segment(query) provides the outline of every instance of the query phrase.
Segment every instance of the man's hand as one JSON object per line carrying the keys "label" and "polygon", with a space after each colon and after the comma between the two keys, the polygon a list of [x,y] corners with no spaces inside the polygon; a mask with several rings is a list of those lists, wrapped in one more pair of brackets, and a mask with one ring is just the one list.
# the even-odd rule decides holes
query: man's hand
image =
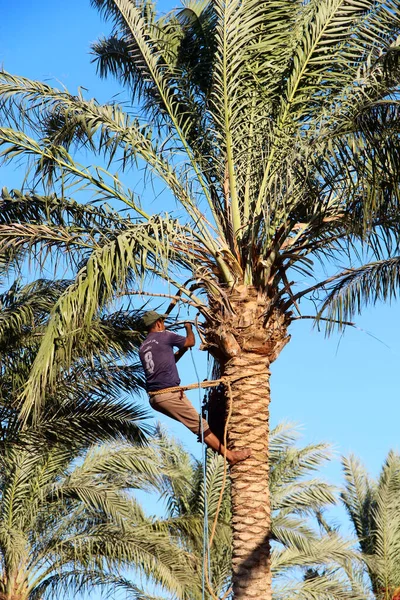
{"label": "man's hand", "polygon": [[186,337],[185,342],[183,347],[174,354],[175,358],[175,362],[179,362],[177,361],[185,354],[188,349],[189,348],[194,346],[195,344],[195,337],[192,329],[192,325],[189,323],[185,323],[184,326],[186,330]]}
{"label": "man's hand", "polygon": [[195,339],[191,324],[189,323],[185,323],[184,326],[186,330],[186,338],[185,342],[184,347],[185,348],[193,347],[195,344]]}

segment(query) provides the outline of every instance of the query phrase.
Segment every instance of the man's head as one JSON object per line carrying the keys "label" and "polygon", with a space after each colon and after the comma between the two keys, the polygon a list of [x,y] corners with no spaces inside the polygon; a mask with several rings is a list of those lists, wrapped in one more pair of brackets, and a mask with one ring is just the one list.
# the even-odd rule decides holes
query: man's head
{"label": "man's head", "polygon": [[168,316],[165,314],[160,314],[154,311],[149,311],[144,313],[142,317],[142,321],[144,325],[149,332],[156,331],[161,331],[165,330],[164,319]]}

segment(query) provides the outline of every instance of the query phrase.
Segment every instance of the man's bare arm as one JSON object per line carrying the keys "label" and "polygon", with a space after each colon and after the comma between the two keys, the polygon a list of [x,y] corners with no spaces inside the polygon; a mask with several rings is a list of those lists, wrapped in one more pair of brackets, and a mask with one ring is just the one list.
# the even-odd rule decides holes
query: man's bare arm
{"label": "man's bare arm", "polygon": [[175,362],[179,362],[177,361],[185,354],[188,349],[189,348],[194,346],[195,344],[195,337],[192,329],[192,325],[189,323],[185,323],[184,328],[185,326],[186,332],[186,337],[185,342],[183,347],[175,353]]}

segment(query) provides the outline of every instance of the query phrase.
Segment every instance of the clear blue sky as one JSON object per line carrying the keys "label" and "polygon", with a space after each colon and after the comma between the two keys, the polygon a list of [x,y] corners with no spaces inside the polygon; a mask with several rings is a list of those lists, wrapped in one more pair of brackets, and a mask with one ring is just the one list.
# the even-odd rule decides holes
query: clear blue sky
{"label": "clear blue sky", "polygon": [[[305,442],[331,441],[339,455],[352,452],[360,456],[372,474],[377,474],[390,448],[399,449],[400,406],[399,399],[400,365],[400,317],[399,304],[394,304],[367,309],[357,320],[358,329],[348,329],[345,335],[325,339],[323,334],[312,329],[311,321],[296,322],[291,328],[292,340],[272,367],[272,425],[283,419],[301,423]],[[110,30],[109,25],[102,22],[87,0],[52,1],[0,0],[0,63],[8,72],[48,81],[56,85],[64,84],[72,93],[79,85],[88,88],[90,95],[104,102],[120,91],[116,83],[99,81],[90,62],[89,44]],[[0,186],[18,187],[19,173],[13,173],[9,167],[0,169]],[[198,446],[180,424],[169,427],[177,437],[182,439],[191,451],[198,452]],[[194,378],[189,356],[185,356],[180,365],[183,383],[191,383]],[[334,461],[324,473],[334,483],[340,484],[340,469],[338,461]],[[204,357],[197,353],[202,378],[206,377]],[[159,3],[160,9],[167,9],[175,4],[170,0]],[[197,403],[197,396],[194,392],[192,399]]]}

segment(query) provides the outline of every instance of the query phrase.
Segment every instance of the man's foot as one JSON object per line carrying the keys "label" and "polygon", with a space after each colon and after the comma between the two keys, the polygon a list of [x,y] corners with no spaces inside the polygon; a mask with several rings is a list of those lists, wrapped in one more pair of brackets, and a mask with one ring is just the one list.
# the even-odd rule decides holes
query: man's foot
{"label": "man's foot", "polygon": [[251,456],[252,452],[250,448],[243,448],[245,449],[235,451],[231,451],[227,457],[228,462],[231,466],[236,464],[237,463],[245,460],[249,457]]}

